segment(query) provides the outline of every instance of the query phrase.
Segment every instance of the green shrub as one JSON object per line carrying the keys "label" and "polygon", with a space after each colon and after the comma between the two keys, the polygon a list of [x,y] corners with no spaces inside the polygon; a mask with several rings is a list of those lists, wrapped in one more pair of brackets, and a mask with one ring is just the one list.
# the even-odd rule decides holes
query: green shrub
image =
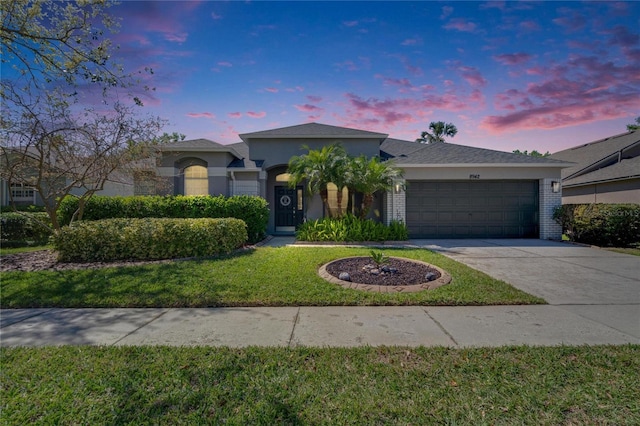
{"label": "green shrub", "polygon": [[[178,196],[139,196],[121,197],[93,196],[85,204],[82,220],[96,220],[116,218],[221,218],[230,217],[240,219],[246,223],[249,242],[254,243],[265,238],[269,215],[268,203],[263,198],[255,196],[235,196],[231,197],[217,196]],[[73,214],[77,209],[79,200],[75,197],[67,197],[62,202],[58,211],[59,219],[62,224],[69,224]]]}
{"label": "green shrub", "polygon": [[35,245],[46,244],[51,234],[50,227],[49,216],[45,213],[40,212],[30,213],[0,213],[0,235],[3,247],[13,247]]}
{"label": "green shrub", "polygon": [[210,256],[228,253],[243,245],[247,239],[246,225],[242,220],[231,218],[213,219],[215,218],[181,219],[162,218],[132,219],[117,218],[94,221],[80,221],[64,227],[52,237],[52,243],[60,261],[86,262],[91,261],[109,261],[125,259],[132,260],[143,260]]}
{"label": "green shrub", "polygon": [[640,205],[636,204],[568,204],[558,207],[554,212],[554,218],[562,227],[564,232],[571,241],[601,246],[630,247],[640,243]]}
{"label": "green shrub", "polygon": [[347,215],[341,218],[325,218],[306,222],[300,226],[296,233],[296,238],[301,241],[333,241],[337,242],[348,241],[402,241],[408,239],[408,232],[406,227],[403,222],[394,221],[388,226],[370,219],[364,220],[352,215]]}

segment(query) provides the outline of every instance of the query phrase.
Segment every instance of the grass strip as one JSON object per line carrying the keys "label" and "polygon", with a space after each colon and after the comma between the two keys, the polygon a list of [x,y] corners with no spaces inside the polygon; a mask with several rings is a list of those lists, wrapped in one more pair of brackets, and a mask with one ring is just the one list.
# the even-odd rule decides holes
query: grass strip
{"label": "grass strip", "polygon": [[316,425],[351,424],[520,424],[528,425],[595,424],[635,425],[640,423],[640,400],[637,386],[640,367],[640,345],[614,346],[473,348],[469,349],[380,347],[339,349],[317,348],[249,348],[85,347],[1,348],[1,423],[9,425],[38,424],[310,424]]}
{"label": "grass strip", "polygon": [[437,289],[413,293],[385,294],[346,289],[323,280],[317,273],[319,266],[332,260],[350,256],[369,256],[370,249],[323,247],[266,247],[246,251],[219,259],[184,261],[153,265],[65,271],[3,272],[0,286],[2,297],[0,304],[1,308],[84,307],[104,308],[127,307],[188,307],[376,305],[480,305],[545,303],[543,300],[516,289],[508,284],[439,254],[423,249],[384,249],[385,255],[416,259],[440,266],[453,276],[452,283]]}

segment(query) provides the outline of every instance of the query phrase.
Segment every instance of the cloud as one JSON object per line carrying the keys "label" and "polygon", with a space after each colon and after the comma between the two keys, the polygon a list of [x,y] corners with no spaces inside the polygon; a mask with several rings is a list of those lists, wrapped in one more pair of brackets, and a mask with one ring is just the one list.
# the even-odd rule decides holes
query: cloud
{"label": "cloud", "polygon": [[238,119],[242,117],[242,113],[240,112],[231,112],[226,115],[230,118],[234,119]]}
{"label": "cloud", "polygon": [[189,112],[191,113],[187,113],[186,115],[191,118],[201,118],[214,119],[216,118],[215,114],[214,114],[210,112],[203,112],[199,113]]}
{"label": "cloud", "polygon": [[271,93],[278,93],[280,89],[272,87],[267,87],[269,88],[265,88],[264,90]]}
{"label": "cloud", "polygon": [[442,12],[440,16],[440,19],[443,20],[450,16],[453,13],[454,9],[453,7],[449,6],[443,6],[441,10],[442,10]]}
{"label": "cloud", "polygon": [[324,111],[324,109],[319,107],[315,105],[308,104],[298,105],[297,104],[293,106],[301,112],[309,112],[307,113],[314,112],[316,113]]}
{"label": "cloud", "polygon": [[313,95],[309,95],[305,97],[311,102],[319,103],[320,102],[324,99],[323,98],[319,96]]}
{"label": "cloud", "polygon": [[212,12],[211,15],[212,19],[215,20],[220,20],[224,17],[221,15],[217,14],[214,12]]}
{"label": "cloud", "polygon": [[584,16],[584,12],[577,10],[564,7],[557,9],[557,11],[560,16],[552,20],[555,24],[564,28],[568,32],[578,32],[583,30],[586,24],[586,20]]}
{"label": "cloud", "polygon": [[343,26],[348,27],[354,27],[360,24],[359,23],[357,20],[353,20],[351,21],[343,21],[342,24]]}
{"label": "cloud", "polygon": [[232,63],[225,61],[220,61],[222,62],[218,62],[217,65],[223,67],[232,67],[233,65]]}
{"label": "cloud", "polygon": [[415,37],[417,38],[412,38],[406,39],[402,42],[401,43],[402,46],[410,46],[421,45],[422,43],[422,39],[419,37]]}
{"label": "cloud", "polygon": [[519,27],[524,30],[527,31],[538,31],[541,29],[539,24],[537,22],[530,20],[526,20],[519,23]]}
{"label": "cloud", "polygon": [[640,99],[637,95],[640,91],[640,63],[636,62],[628,65],[619,65],[602,57],[573,55],[567,62],[547,68],[537,67],[535,73],[529,72],[529,74],[542,76],[540,81],[529,83],[524,89],[509,89],[495,96],[494,105],[497,110],[508,111],[503,115],[494,115],[486,117],[480,127],[493,133],[541,128],[550,129],[571,126],[608,119],[620,118],[635,114],[640,107]]}
{"label": "cloud", "polygon": [[458,63],[453,63],[455,64],[454,68],[469,85],[473,87],[482,87],[486,86],[487,82],[480,72],[477,68],[468,66],[462,65]]}
{"label": "cloud", "polygon": [[446,24],[444,26],[445,29],[456,30],[462,32],[473,32],[477,30],[477,25],[470,21],[465,20],[461,18],[456,18],[451,20]]}
{"label": "cloud", "polygon": [[285,91],[288,92],[292,92],[290,93],[297,92],[302,92],[304,91],[304,87],[300,86],[296,86],[294,87],[286,88]]}
{"label": "cloud", "polygon": [[521,53],[493,55],[493,59],[495,60],[503,65],[517,65],[521,64],[530,60],[532,56],[526,53],[520,52]]}
{"label": "cloud", "polygon": [[249,111],[245,114],[250,117],[253,118],[264,118],[267,114],[267,113],[263,111],[258,112],[250,111]]}

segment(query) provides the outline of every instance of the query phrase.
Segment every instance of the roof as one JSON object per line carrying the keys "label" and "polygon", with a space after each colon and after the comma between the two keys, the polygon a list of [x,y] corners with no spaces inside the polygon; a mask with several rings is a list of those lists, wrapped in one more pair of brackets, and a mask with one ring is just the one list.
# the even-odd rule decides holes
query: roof
{"label": "roof", "polygon": [[[512,165],[536,166],[566,167],[570,165],[565,161],[543,157],[534,157],[522,154],[518,154],[461,145],[444,142],[427,144],[405,141],[408,145],[406,152],[395,155],[394,162],[401,166],[444,165],[450,166],[455,164]],[[396,152],[400,152],[402,146],[398,140],[394,140],[392,147]],[[419,149],[412,149],[418,144]]]}
{"label": "roof", "polygon": [[421,149],[425,146],[419,143],[402,140],[392,138],[388,138],[380,145],[381,157],[385,159],[396,157],[404,155],[408,155],[413,152]]}
{"label": "roof", "polygon": [[161,146],[160,149],[164,151],[199,152],[199,151],[212,152],[225,152],[230,154],[237,158],[242,159],[244,156],[239,153],[230,145],[223,145],[214,141],[206,139],[195,139],[193,140],[188,140],[169,143]]}
{"label": "roof", "polygon": [[637,156],[640,149],[640,131],[633,131],[594,141],[552,154],[550,158],[573,162],[577,164],[562,171],[562,175],[563,179],[569,179],[617,163],[619,159]]}
{"label": "roof", "polygon": [[298,137],[311,138],[373,138],[384,139],[388,137],[388,134],[367,131],[356,129],[335,126],[317,123],[316,122],[286,127],[269,130],[250,133],[240,134],[240,138],[245,141],[249,138],[294,138]]}
{"label": "roof", "polygon": [[632,179],[640,179],[640,155],[629,159],[624,159],[619,162],[609,166],[601,168],[592,172],[569,179],[563,181],[563,186],[568,187],[610,181]]}
{"label": "roof", "polygon": [[240,157],[231,162],[228,167],[233,168],[244,168],[248,169],[253,168],[261,168],[262,165],[257,163],[257,162],[249,159],[249,148],[247,144],[243,142],[233,143],[227,146],[232,149],[240,155]]}

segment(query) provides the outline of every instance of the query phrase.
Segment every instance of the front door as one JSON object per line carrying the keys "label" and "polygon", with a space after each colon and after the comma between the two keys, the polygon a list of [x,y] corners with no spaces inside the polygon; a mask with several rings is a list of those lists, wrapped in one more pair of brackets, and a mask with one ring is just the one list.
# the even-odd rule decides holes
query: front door
{"label": "front door", "polygon": [[294,189],[284,186],[275,186],[275,232],[294,232],[297,226],[303,222],[304,215],[303,202],[303,187],[299,186]]}

